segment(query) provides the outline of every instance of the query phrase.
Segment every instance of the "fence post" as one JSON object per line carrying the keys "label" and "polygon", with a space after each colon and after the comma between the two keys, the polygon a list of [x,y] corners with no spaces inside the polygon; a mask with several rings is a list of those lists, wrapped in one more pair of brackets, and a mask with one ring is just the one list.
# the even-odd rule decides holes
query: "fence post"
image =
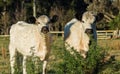
{"label": "fence post", "polygon": [[1,48],[2,50],[2,56],[5,60],[6,56],[6,51],[4,47],[3,48],[3,44]]}

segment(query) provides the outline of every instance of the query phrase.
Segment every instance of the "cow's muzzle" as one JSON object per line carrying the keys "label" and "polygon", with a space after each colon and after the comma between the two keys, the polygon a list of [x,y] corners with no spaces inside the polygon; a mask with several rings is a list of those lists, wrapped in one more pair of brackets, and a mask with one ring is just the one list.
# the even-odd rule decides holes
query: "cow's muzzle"
{"label": "cow's muzzle", "polygon": [[49,28],[47,26],[43,26],[41,30],[42,33],[47,34],[49,32]]}

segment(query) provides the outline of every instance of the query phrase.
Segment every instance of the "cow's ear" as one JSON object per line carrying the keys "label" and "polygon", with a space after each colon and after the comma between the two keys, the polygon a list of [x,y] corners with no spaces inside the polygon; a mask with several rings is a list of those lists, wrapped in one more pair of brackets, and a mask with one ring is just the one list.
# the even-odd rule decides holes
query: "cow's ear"
{"label": "cow's ear", "polygon": [[27,23],[34,24],[36,23],[36,18],[33,16],[31,16],[27,18],[26,21]]}
{"label": "cow's ear", "polygon": [[25,3],[31,3],[33,1],[31,0],[24,0]]}
{"label": "cow's ear", "polygon": [[52,23],[56,23],[54,22],[58,21],[59,18],[58,15],[55,15],[51,18],[53,19],[50,19],[51,24]]}
{"label": "cow's ear", "polygon": [[101,21],[104,17],[104,14],[102,13],[98,13],[96,17],[96,22],[97,22]]}
{"label": "cow's ear", "polygon": [[80,11],[82,12],[78,12],[75,14],[75,18],[78,20],[82,21],[82,18],[84,11]]}

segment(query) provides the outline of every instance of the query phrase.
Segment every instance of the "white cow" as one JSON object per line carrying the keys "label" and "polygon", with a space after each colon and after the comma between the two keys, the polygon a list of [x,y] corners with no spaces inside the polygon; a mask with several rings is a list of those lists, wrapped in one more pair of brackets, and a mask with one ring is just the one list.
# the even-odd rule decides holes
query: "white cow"
{"label": "white cow", "polygon": [[49,22],[49,18],[45,15],[40,16],[37,20],[38,25],[37,23],[36,25],[34,24],[29,24],[25,22],[21,21],[17,22],[17,23],[12,25],[10,31],[10,41],[9,48],[10,58],[11,70],[11,74],[14,74],[15,68],[14,70],[15,58],[16,51],[17,51],[23,55],[23,74],[27,74],[26,69],[26,60],[27,56],[32,56],[34,53],[34,56],[38,56],[40,59],[40,60],[44,62],[43,65],[43,73],[41,74],[45,74],[45,71],[47,63],[48,56],[50,51],[49,46],[49,38],[48,33],[46,34],[43,33],[42,30],[44,31],[48,29],[43,29],[46,27],[46,23]]}
{"label": "white cow", "polygon": [[[89,49],[89,43],[90,39],[88,35],[86,34],[88,33],[85,33],[87,29],[94,29],[92,28],[97,29],[93,26],[96,26],[94,24],[95,18],[94,14],[91,12],[85,12],[82,17],[82,21],[80,21],[75,18],[73,19],[65,25],[64,32],[64,37],[66,49],[70,51],[72,55],[74,53],[72,52],[71,51],[71,47],[72,47],[78,52],[82,55],[80,56],[83,56],[83,58],[86,58],[86,53]],[[96,35],[93,36],[96,38]],[[96,33],[97,32],[93,33],[96,34]]]}

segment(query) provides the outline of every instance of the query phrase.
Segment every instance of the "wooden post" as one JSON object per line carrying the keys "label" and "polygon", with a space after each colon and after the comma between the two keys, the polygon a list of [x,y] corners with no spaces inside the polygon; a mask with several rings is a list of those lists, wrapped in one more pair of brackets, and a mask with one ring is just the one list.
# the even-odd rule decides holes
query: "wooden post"
{"label": "wooden post", "polygon": [[33,16],[36,17],[36,0],[33,0]]}
{"label": "wooden post", "polygon": [[[3,20],[4,28],[6,29],[7,26],[6,21],[6,0],[3,0],[4,4],[3,13]],[[5,29],[4,33],[6,36],[7,33]]]}
{"label": "wooden post", "polygon": [[6,56],[6,51],[4,47],[2,45],[2,56],[5,60]]}

